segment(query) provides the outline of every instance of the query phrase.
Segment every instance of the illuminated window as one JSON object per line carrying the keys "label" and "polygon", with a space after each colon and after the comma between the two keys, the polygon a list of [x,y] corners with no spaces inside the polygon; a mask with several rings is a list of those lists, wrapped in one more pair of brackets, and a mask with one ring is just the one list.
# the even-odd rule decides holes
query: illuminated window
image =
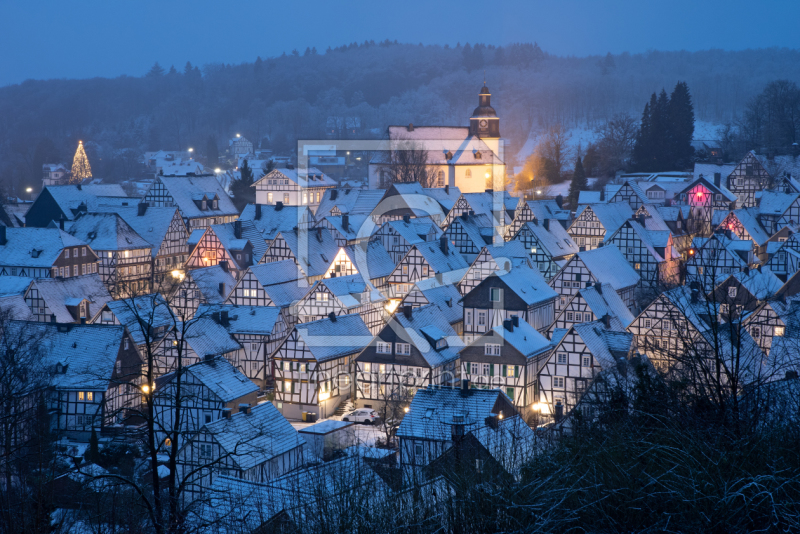
{"label": "illuminated window", "polygon": [[774,336],[784,336],[785,332],[785,326],[775,326],[774,329]]}

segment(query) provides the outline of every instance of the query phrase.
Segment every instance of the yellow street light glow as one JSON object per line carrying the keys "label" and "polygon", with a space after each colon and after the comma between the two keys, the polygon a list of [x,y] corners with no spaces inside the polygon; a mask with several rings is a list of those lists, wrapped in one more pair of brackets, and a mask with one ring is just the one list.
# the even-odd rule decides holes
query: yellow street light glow
{"label": "yellow street light glow", "polygon": [[150,391],[150,387],[147,385],[143,385],[141,389],[142,389],[143,393],[148,394]]}
{"label": "yellow street light glow", "polygon": [[498,419],[502,420],[503,418],[503,414],[501,413],[499,414],[498,415]]}
{"label": "yellow street light glow", "polygon": [[488,178],[492,175],[488,172],[486,172],[485,175],[486,178]]}
{"label": "yellow street light glow", "polygon": [[399,305],[399,301],[390,301],[385,307],[385,308],[389,313],[393,313]]}
{"label": "yellow street light glow", "polygon": [[215,173],[219,173],[222,172],[220,168],[215,168],[214,171]]}
{"label": "yellow street light glow", "polygon": [[409,411],[409,407],[405,407],[404,410],[405,413],[408,413]]}
{"label": "yellow street light glow", "polygon": [[319,395],[319,401],[324,401],[329,399],[330,397],[330,393],[328,392],[320,392]]}
{"label": "yellow street light glow", "polygon": [[240,138],[241,136],[238,132],[236,135],[237,138]]}
{"label": "yellow street light glow", "polygon": [[188,148],[188,152],[192,152],[195,150],[192,148]]}

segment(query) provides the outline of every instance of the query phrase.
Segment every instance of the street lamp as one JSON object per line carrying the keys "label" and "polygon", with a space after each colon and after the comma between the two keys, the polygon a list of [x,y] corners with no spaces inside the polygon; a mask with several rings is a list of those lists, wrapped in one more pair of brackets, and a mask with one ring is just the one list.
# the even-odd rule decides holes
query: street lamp
{"label": "street lamp", "polygon": [[194,149],[192,148],[188,148],[188,152],[190,152],[190,153],[194,151]]}
{"label": "street lamp", "polygon": [[214,171],[215,173],[219,173],[222,172],[220,168],[215,168]]}
{"label": "street lamp", "polygon": [[31,187],[27,187],[29,188],[26,188],[26,192],[30,194],[31,192],[32,194],[33,189]]}

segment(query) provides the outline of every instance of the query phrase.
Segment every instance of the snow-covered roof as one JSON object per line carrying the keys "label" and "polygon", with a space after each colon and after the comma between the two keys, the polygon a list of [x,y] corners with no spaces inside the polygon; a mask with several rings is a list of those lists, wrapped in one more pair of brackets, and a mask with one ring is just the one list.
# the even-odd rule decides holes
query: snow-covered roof
{"label": "snow-covered roof", "polygon": [[[98,204],[105,202],[114,197],[128,200],[127,195],[119,184],[97,184],[93,185],[70,185],[48,186],[44,188],[43,194],[46,190],[57,204],[68,220],[72,220],[78,212],[78,208],[82,205],[89,211],[94,211]],[[106,197],[104,200],[97,197]],[[135,199],[128,199],[134,202]],[[40,194],[40,198],[45,198]]]}
{"label": "snow-covered roof", "polygon": [[143,330],[149,330],[162,331],[171,329],[176,323],[176,319],[171,311],[167,302],[159,293],[148,294],[131,298],[108,301],[106,305],[120,323],[127,327],[129,333],[137,344],[141,344],[145,342]]}
{"label": "snow-covered roof", "polygon": [[[339,247],[330,232],[322,227],[304,232],[297,230],[282,232],[278,233],[283,238],[286,245],[296,260],[300,268],[307,277],[315,277],[324,275],[332,265],[339,251]],[[274,241],[272,246],[276,246]]]}
{"label": "snow-covered roof", "polygon": [[617,203],[598,204],[594,204],[581,208],[580,206],[576,214],[576,221],[585,209],[591,209],[604,228],[608,237],[615,232],[629,219],[633,216],[633,210],[628,203],[616,202]]}
{"label": "snow-covered roof", "polygon": [[353,426],[355,424],[351,422],[328,419],[330,420],[321,421],[303,428],[298,431],[300,434],[325,435]]}
{"label": "snow-covered roof", "polygon": [[796,193],[786,193],[770,191],[762,191],[761,197],[758,206],[760,213],[766,215],[782,215],[788,210],[790,206],[800,198],[800,194]]}
{"label": "snow-covered roof", "polygon": [[157,255],[161,245],[166,237],[175,214],[179,210],[175,207],[147,207],[143,216],[139,214],[139,207],[131,207],[99,205],[96,212],[116,213],[142,238],[150,244],[153,258]]}
{"label": "snow-covered roof", "polygon": [[202,315],[196,312],[193,318],[184,329],[184,340],[191,349],[202,359],[209,356],[215,356],[238,350],[241,346],[230,334],[224,326],[208,313]]}
{"label": "snow-covered roof", "polygon": [[365,214],[360,214],[356,215],[348,215],[348,223],[346,228],[344,225],[344,217],[329,215],[323,218],[327,223],[335,229],[347,240],[355,240],[361,238],[367,238],[371,236],[378,227],[370,216]]}
{"label": "snow-covered roof", "polygon": [[[535,357],[553,348],[550,341],[527,322],[520,318],[517,326],[513,326],[513,330],[509,331],[504,325],[497,325],[492,328],[494,334],[503,339],[505,343],[513,347],[527,358]],[[477,338],[475,342],[483,342],[481,338]]]}
{"label": "snow-covered roof", "polygon": [[330,189],[325,191],[315,213],[317,219],[330,215],[334,207],[338,208],[341,213],[347,213],[352,216],[357,215],[370,215],[380,202],[384,195],[385,191],[381,190],[372,190],[346,188]]}
{"label": "snow-covered roof", "polygon": [[[230,271],[219,265],[215,265],[207,267],[195,269],[188,271],[186,276],[191,278],[203,296],[209,304],[223,304],[236,282],[235,278]],[[222,294],[220,291],[221,286],[223,290]],[[224,283],[224,287],[219,285]]]}
{"label": "snow-covered roof", "polygon": [[98,274],[63,278],[43,278],[35,280],[30,287],[38,291],[39,298],[44,300],[51,313],[55,315],[57,322],[70,323],[78,320],[77,314],[73,315],[66,306],[77,306],[79,302],[85,299],[89,301],[89,313],[95,315],[107,304],[112,301],[112,297]]}
{"label": "snow-covered roof", "polygon": [[721,183],[718,187],[714,183],[713,174],[710,178],[705,176],[699,178],[694,180],[680,191],[681,194],[687,193],[700,183],[710,191],[716,194],[722,194],[728,201],[733,202],[737,200],[737,196]]}
{"label": "snow-covered roof", "polygon": [[759,208],[755,207],[736,209],[731,212],[742,225],[753,240],[761,246],[771,238],[763,227],[758,218]]}
{"label": "snow-covered roof", "polygon": [[520,229],[520,233],[523,228],[532,233],[536,238],[540,246],[544,248],[552,257],[560,257],[577,253],[580,249],[561,224],[555,221],[551,221],[546,229],[542,220],[526,222]]}
{"label": "snow-covered roof", "polygon": [[[226,359],[222,357],[217,357],[212,359],[199,362],[185,368],[185,372],[192,375],[195,379],[206,386],[222,403],[228,403],[259,390],[258,386],[250,380]],[[163,378],[175,376],[173,372]]]}
{"label": "snow-covered roof", "polygon": [[[228,251],[243,250],[248,242],[252,245],[252,258],[255,263],[263,256],[267,249],[267,243],[261,233],[251,221],[236,221],[233,222],[215,225],[210,226],[221,243]],[[241,238],[236,239],[235,232],[235,227],[238,222],[241,227]]]}
{"label": "snow-covered roof", "polygon": [[133,249],[152,249],[151,243],[139,236],[133,228],[121,217],[115,213],[83,213],[78,215],[67,230],[73,236],[87,243],[96,251],[115,251]]}
{"label": "snow-covered roof", "polygon": [[169,177],[196,177],[210,175],[206,173],[202,164],[190,158],[185,160],[179,159],[175,161],[164,163],[161,168],[161,175]]}
{"label": "snow-covered roof", "polygon": [[299,337],[305,344],[309,351],[316,360],[321,362],[358,353],[372,341],[372,335],[359,314],[352,314],[336,316],[332,319],[328,317],[315,321],[296,325],[295,329]]}
{"label": "snow-covered roof", "polygon": [[[306,445],[305,441],[292,426],[270,402],[264,402],[251,408],[247,414],[240,412],[205,425],[204,429],[218,443],[222,450],[240,469],[246,470],[262,464],[287,452]],[[192,446],[192,441],[185,446]]]}
{"label": "snow-covered roof", "polygon": [[435,234],[435,238],[439,238],[443,233],[440,227],[429,217],[420,217],[411,219],[407,222],[401,219],[386,222],[385,225],[389,226],[401,236],[410,244],[422,243],[426,241],[426,237],[432,230]]}
{"label": "snow-covered roof", "polygon": [[471,433],[485,449],[503,468],[506,472],[516,478],[520,477],[523,467],[528,464],[540,447],[533,429],[519,415],[498,421],[496,428],[488,425],[479,426]]}
{"label": "snow-covered roof", "polygon": [[575,324],[573,328],[583,341],[587,349],[601,365],[603,369],[614,367],[621,357],[627,357],[633,347],[633,336],[630,332],[606,329],[602,320]]}
{"label": "snow-covered roof", "polygon": [[280,207],[276,205],[260,205],[261,214],[260,218],[256,218],[257,212],[255,204],[248,204],[241,213],[239,220],[246,221],[252,221],[255,226],[261,233],[265,240],[270,240],[275,238],[278,233],[291,231],[295,228],[307,226],[314,222],[315,218],[307,206],[284,206]]}
{"label": "snow-covered roof", "polygon": [[402,306],[404,302],[418,291],[424,296],[427,302],[438,306],[450,324],[454,324],[463,321],[463,305],[461,302],[461,295],[457,286],[453,283],[445,283],[446,276],[440,281],[435,277],[417,282],[415,286],[404,298]]}
{"label": "snow-covered roof", "polygon": [[[166,188],[184,217],[189,219],[213,217],[239,214],[232,201],[215,176],[203,176],[173,177],[159,176],[157,180],[161,182]],[[218,209],[213,209],[211,202],[208,202],[206,210],[202,210],[195,201],[204,198],[211,200],[218,196]]]}
{"label": "snow-covered roof", "polygon": [[380,278],[388,276],[395,269],[396,265],[387,251],[380,241],[370,241],[364,244],[364,242],[344,247],[344,251],[356,267],[359,273],[366,279],[374,280]]}
{"label": "snow-covered roof", "polygon": [[461,193],[460,189],[457,187],[451,186],[446,189],[440,187],[428,188],[424,188],[423,191],[434,200],[439,203],[443,210],[447,213],[453,208]]}
{"label": "snow-covered roof", "polygon": [[[13,294],[9,295],[0,295],[0,320],[4,321],[9,319],[24,320],[22,321],[34,320],[33,314],[24,299],[24,296],[20,294]],[[0,278],[9,278],[4,276]]]}
{"label": "snow-covered roof", "polygon": [[431,268],[437,273],[441,273],[459,270],[466,272],[469,266],[463,257],[453,245],[448,243],[446,252],[442,250],[439,240],[431,242],[414,244],[407,254],[408,256],[416,248]]}
{"label": "snow-covered roof", "polygon": [[280,308],[273,306],[245,306],[228,304],[222,305],[204,305],[198,307],[197,315],[217,317],[213,314],[224,311],[228,312],[228,322],[220,324],[231,334],[247,334],[270,335],[273,331],[275,324],[280,319]]}
{"label": "snow-covered roof", "polygon": [[[477,214],[471,215],[464,213],[452,220],[448,229],[460,226],[463,231],[474,245],[479,249],[487,244],[492,244],[495,240],[495,235],[500,239],[499,231],[494,225],[493,217],[483,214]],[[451,242],[453,237],[451,235]]]}
{"label": "snow-covered roof", "polygon": [[0,276],[0,297],[3,297],[15,295],[24,295],[33,280],[32,278],[19,276]]}
{"label": "snow-covered roof", "polygon": [[[738,164],[721,164],[699,163],[695,163],[693,171],[693,180],[697,180],[702,176],[713,181],[715,173],[720,173],[722,180],[726,180],[735,169]],[[726,181],[722,183],[728,183]]]}
{"label": "snow-covered roof", "polygon": [[546,219],[555,219],[561,221],[569,221],[571,217],[570,210],[559,208],[557,202],[553,199],[543,199],[537,200],[527,201],[528,206],[539,221]]}
{"label": "snow-covered roof", "polygon": [[783,284],[771,270],[767,269],[749,269],[746,271],[739,271],[730,275],[736,280],[759,301],[764,300],[776,294],[780,289]]}
{"label": "snow-covered roof", "polygon": [[19,228],[8,227],[6,231],[6,245],[0,245],[0,265],[18,267],[51,268],[65,247],[74,247],[87,246],[87,243],[57,228],[35,228],[31,227]]}
{"label": "snow-covered roof", "polygon": [[617,318],[625,329],[634,319],[634,317],[619,295],[611,285],[606,283],[598,283],[580,290],[579,293],[595,316],[602,318],[606,314]]}
{"label": "snow-covered roof", "polygon": [[589,251],[579,252],[578,256],[593,276],[600,282],[608,283],[617,291],[639,284],[640,276],[627,261],[617,247],[613,245],[607,245]]}
{"label": "snow-covered roof", "polygon": [[487,390],[481,389],[468,389],[463,393],[460,388],[429,387],[416,391],[409,408],[396,432],[397,437],[409,439],[421,439],[448,442],[452,440],[452,426],[455,416],[463,417],[467,432],[485,424],[485,419],[497,413],[506,405],[511,406],[511,401],[498,389]]}
{"label": "snow-covered roof", "polygon": [[425,193],[423,189],[418,182],[413,182],[409,183],[394,183],[385,191],[380,204],[382,214],[391,213],[408,213],[418,218],[429,216],[440,220],[444,220],[444,213],[439,203]]}
{"label": "snow-covered roof", "polygon": [[579,206],[582,205],[601,203],[605,203],[607,200],[601,200],[601,191],[580,191],[579,194],[577,203]]}
{"label": "snow-covered roof", "polygon": [[495,273],[490,276],[498,276],[508,287],[511,290],[529,306],[547,301],[558,297],[558,293],[549,286],[537,269],[523,265],[513,266],[510,272],[501,272]]}

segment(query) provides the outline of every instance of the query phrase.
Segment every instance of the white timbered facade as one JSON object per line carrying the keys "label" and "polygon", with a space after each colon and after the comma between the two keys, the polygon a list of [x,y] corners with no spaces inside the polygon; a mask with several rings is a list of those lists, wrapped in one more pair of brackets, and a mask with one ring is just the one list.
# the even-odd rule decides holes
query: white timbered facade
{"label": "white timbered facade", "polygon": [[736,196],[738,200],[737,204],[742,207],[751,207],[757,204],[755,193],[768,188],[771,182],[771,177],[769,172],[761,163],[752,150],[743,158],[730,174],[727,178],[727,188]]}

